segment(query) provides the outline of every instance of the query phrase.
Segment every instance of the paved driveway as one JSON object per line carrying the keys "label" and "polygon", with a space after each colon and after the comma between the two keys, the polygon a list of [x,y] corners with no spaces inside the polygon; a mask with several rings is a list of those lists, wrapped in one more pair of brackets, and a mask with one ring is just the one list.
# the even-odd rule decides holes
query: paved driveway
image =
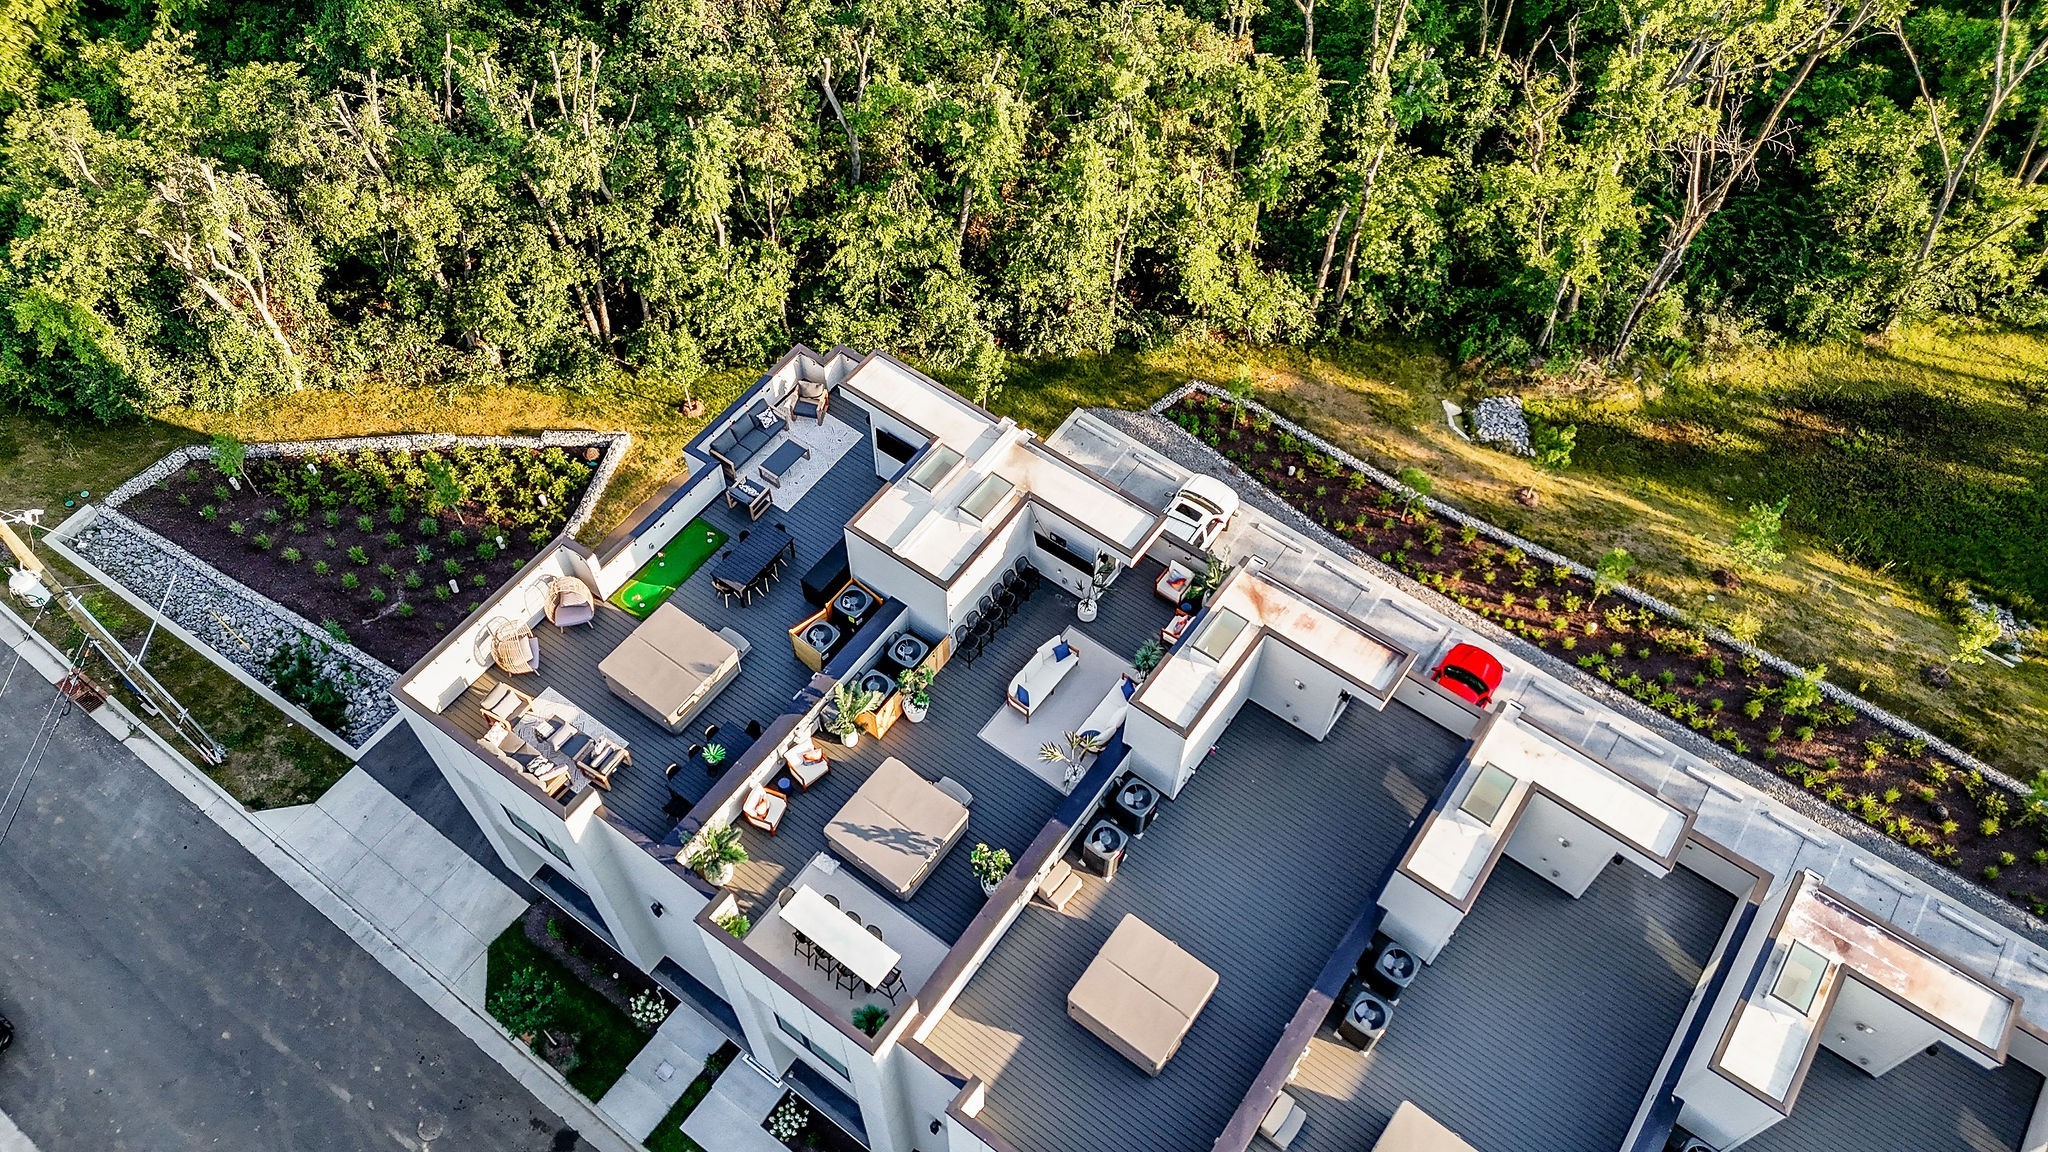
{"label": "paved driveway", "polygon": [[[18,1025],[16,1044],[0,1061],[0,1106],[44,1152],[209,1149],[471,1149],[499,1151],[587,1148],[471,1042],[83,714],[61,720],[19,814],[0,846],[0,1010]],[[0,795],[14,782],[45,712],[51,688],[24,666],[0,696]]]}

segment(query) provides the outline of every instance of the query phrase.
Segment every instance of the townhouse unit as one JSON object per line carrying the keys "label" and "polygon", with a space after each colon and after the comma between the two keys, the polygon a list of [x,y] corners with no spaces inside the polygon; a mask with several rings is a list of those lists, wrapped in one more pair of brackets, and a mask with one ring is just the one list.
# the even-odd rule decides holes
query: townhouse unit
{"label": "townhouse unit", "polygon": [[1102,413],[1077,412],[1047,439],[977,407],[886,354],[795,348],[688,447],[685,471],[594,550],[566,540],[542,554],[394,688],[409,722],[509,867],[730,1033],[754,1062],[877,1152],[1469,1148],[1485,1151],[2043,1148],[2042,1073],[2048,1062],[2048,952],[1958,894],[1888,862],[1499,647],[1506,676],[1483,709],[1431,675],[1453,644],[1490,643],[1395,584],[1250,502],[1188,532],[1172,510],[1195,476]]}

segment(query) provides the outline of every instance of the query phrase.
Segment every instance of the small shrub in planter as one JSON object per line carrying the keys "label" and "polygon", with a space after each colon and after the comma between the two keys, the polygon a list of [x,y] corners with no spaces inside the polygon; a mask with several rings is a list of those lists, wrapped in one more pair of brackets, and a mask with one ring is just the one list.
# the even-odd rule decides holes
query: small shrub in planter
{"label": "small shrub in planter", "polygon": [[353,591],[360,586],[360,578],[353,572],[343,573],[341,580],[341,585],[345,590]]}
{"label": "small shrub in planter", "polygon": [[403,538],[399,532],[394,529],[384,533],[381,539],[385,546],[394,548],[400,546]]}
{"label": "small shrub in planter", "polygon": [[489,561],[495,558],[498,553],[497,545],[487,541],[477,545],[476,554],[479,560]]}
{"label": "small shrub in planter", "polygon": [[404,580],[405,586],[409,589],[417,589],[423,586],[424,580],[418,571],[410,570],[405,573]]}
{"label": "small shrub in planter", "polygon": [[274,540],[270,534],[260,532],[252,538],[251,542],[256,549],[267,551],[273,546]]}
{"label": "small shrub in planter", "polygon": [[431,516],[419,518],[416,524],[416,529],[420,535],[431,537],[439,534],[440,524],[438,519]]}
{"label": "small shrub in planter", "polygon": [[380,575],[388,579],[396,579],[398,575],[397,569],[391,564],[387,562],[379,565],[377,569]]}
{"label": "small shrub in planter", "polygon": [[388,599],[388,594],[380,587],[373,587],[368,594],[369,598],[373,603],[380,604],[384,603]]}
{"label": "small shrub in planter", "polygon": [[433,555],[432,548],[428,545],[423,543],[415,546],[414,553],[415,562],[422,564],[431,562]]}
{"label": "small shrub in planter", "polygon": [[467,545],[467,535],[459,529],[453,529],[448,532],[445,537],[446,542],[452,547],[462,547]]}
{"label": "small shrub in planter", "polygon": [[448,558],[442,564],[443,570],[451,577],[459,576],[463,572],[464,567],[461,561],[453,558]]}
{"label": "small shrub in planter", "polygon": [[308,638],[300,637],[293,644],[275,650],[265,663],[266,678],[278,693],[302,709],[327,728],[339,730],[345,721],[349,701],[348,692],[354,682],[354,676],[346,670],[332,671],[324,662],[326,650]]}
{"label": "small shrub in planter", "polygon": [[238,520],[229,522],[228,531],[235,536],[241,536],[245,534],[246,528],[244,524]]}
{"label": "small shrub in planter", "polygon": [[330,567],[327,561],[323,560],[316,560],[313,565],[312,569],[315,575],[324,576],[330,571]]}
{"label": "small shrub in planter", "polygon": [[302,560],[303,555],[297,547],[287,547],[280,552],[280,557],[285,563],[296,564]]}
{"label": "small shrub in planter", "polygon": [[736,913],[714,919],[717,925],[735,938],[744,938],[751,930],[752,925],[749,917],[743,914]]}
{"label": "small shrub in planter", "polygon": [[636,1023],[642,1027],[651,1030],[659,1026],[667,1016],[669,1011],[667,1004],[658,993],[647,991],[634,995],[630,1000],[631,1014]]}
{"label": "small shrub in planter", "polygon": [[397,615],[403,618],[410,618],[414,615],[416,610],[414,605],[409,602],[401,602],[396,609]]}
{"label": "small shrub in planter", "polygon": [[852,1014],[852,1021],[855,1026],[870,1037],[876,1036],[889,1017],[889,1013],[878,1005],[872,1004],[863,1004],[855,1009]]}
{"label": "small shrub in planter", "polygon": [[768,1117],[764,1123],[766,1130],[777,1139],[786,1143],[795,1140],[809,1122],[810,1114],[806,1107],[793,1098],[785,1098]]}
{"label": "small shrub in planter", "polygon": [[434,595],[437,601],[447,602],[453,594],[445,584],[436,584],[434,588]]}
{"label": "small shrub in planter", "polygon": [[201,507],[198,514],[202,521],[211,522],[217,517],[217,511],[213,505],[209,504]]}
{"label": "small shrub in planter", "polygon": [[356,526],[358,530],[367,533],[375,530],[375,522],[374,518],[367,514],[361,514],[356,517]]}
{"label": "small shrub in planter", "polygon": [[360,546],[351,546],[347,551],[347,555],[350,561],[358,565],[365,565],[369,564],[369,558],[365,550]]}
{"label": "small shrub in planter", "polygon": [[322,521],[325,527],[332,529],[339,527],[343,516],[339,511],[328,509],[322,513]]}

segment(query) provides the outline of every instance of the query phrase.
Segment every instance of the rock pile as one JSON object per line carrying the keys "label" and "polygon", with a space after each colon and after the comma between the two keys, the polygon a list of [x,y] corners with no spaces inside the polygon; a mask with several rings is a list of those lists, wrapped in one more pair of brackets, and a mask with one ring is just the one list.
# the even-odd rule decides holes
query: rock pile
{"label": "rock pile", "polygon": [[1522,456],[1534,456],[1530,428],[1519,396],[1507,395],[1483,398],[1471,411],[1475,439],[1480,443],[1491,444]]}

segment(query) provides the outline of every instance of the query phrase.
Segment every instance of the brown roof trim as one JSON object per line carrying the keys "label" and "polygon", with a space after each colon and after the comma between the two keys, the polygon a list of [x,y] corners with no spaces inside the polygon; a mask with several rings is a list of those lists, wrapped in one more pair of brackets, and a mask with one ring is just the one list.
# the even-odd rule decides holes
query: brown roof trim
{"label": "brown roof trim", "polygon": [[1740,898],[1743,903],[1757,905],[1762,903],[1775,879],[1775,875],[1757,863],[1715,840],[1701,833],[1695,827],[1688,827],[1684,841],[1720,858],[1751,876],[1753,881],[1750,891]]}
{"label": "brown roof trim", "polygon": [[985,1095],[987,1090],[987,1084],[977,1077],[970,1080],[947,1106],[946,1114],[966,1129],[994,1152],[1020,1152],[1012,1144],[974,1117],[967,1114],[963,1109],[964,1101],[978,1089]]}
{"label": "brown roof trim", "polygon": [[482,747],[473,739],[441,715],[428,709],[417,701],[408,693],[397,691],[395,685],[391,694],[401,706],[413,711],[473,754],[478,762],[491,769],[515,785],[530,798],[543,805],[559,819],[567,820],[568,806],[550,796],[530,780],[510,766],[484,754]]}

